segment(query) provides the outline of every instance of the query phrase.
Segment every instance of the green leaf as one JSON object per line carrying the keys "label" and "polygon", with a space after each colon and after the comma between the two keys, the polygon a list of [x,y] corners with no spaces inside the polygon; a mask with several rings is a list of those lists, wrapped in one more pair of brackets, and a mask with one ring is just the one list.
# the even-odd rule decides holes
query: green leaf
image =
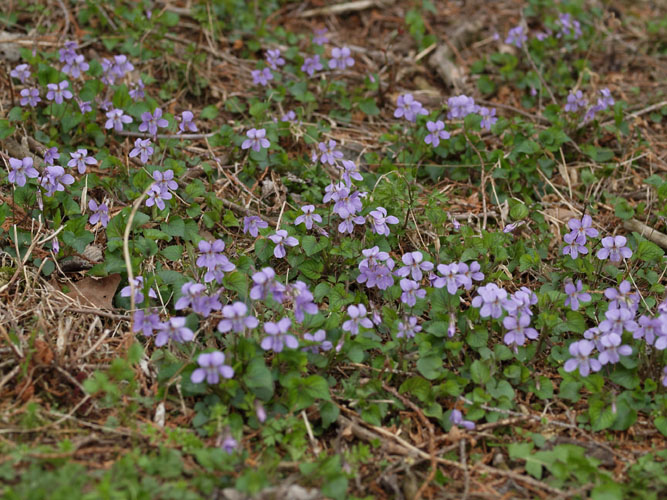
{"label": "green leaf", "polygon": [[215,105],[209,105],[202,109],[200,116],[201,119],[215,119],[218,115],[219,111]]}
{"label": "green leaf", "polygon": [[638,245],[637,251],[634,258],[647,262],[656,262],[663,258],[664,252],[659,246],[650,241],[646,240],[641,240]]}
{"label": "green leaf", "polygon": [[663,434],[663,436],[667,437],[667,417],[661,417],[663,416],[655,418],[654,423],[654,424],[658,430],[659,431]]}
{"label": "green leaf", "polygon": [[336,421],[340,413],[338,406],[330,401],[323,401],[320,405],[320,415],[322,420],[322,424],[323,428],[327,429],[330,425]]}
{"label": "green leaf", "polygon": [[0,121],[0,140],[2,140],[12,135],[15,130],[15,127],[10,124],[9,120],[3,119],[1,120]]}
{"label": "green leaf", "polygon": [[167,259],[173,262],[179,262],[183,257],[183,247],[180,245],[172,245],[160,250],[160,254]]}
{"label": "green leaf", "polygon": [[420,373],[429,380],[434,380],[444,375],[443,365],[443,361],[440,356],[432,355],[427,355],[419,358],[417,362],[417,368]]}
{"label": "green leaf", "polygon": [[245,297],[248,293],[248,286],[247,279],[245,275],[237,271],[235,271],[226,274],[223,279],[223,284],[226,289],[236,292],[240,297]]}
{"label": "green leaf", "polygon": [[269,239],[263,238],[256,241],[254,247],[255,253],[260,261],[265,262],[270,259],[273,254],[273,247]]}
{"label": "green leaf", "polygon": [[269,369],[267,368],[263,357],[256,357],[250,361],[243,379],[244,382],[253,393],[260,399],[267,402],[272,396],[274,392],[274,383]]}
{"label": "green leaf", "polygon": [[359,108],[366,114],[372,116],[380,115],[380,111],[376,104],[375,99],[370,97],[359,101]]}
{"label": "green leaf", "polygon": [[485,384],[490,378],[490,370],[488,366],[483,362],[479,360],[475,360],[471,365],[470,370],[472,379],[474,383],[481,385]]}
{"label": "green leaf", "polygon": [[417,397],[420,401],[425,402],[431,397],[432,392],[430,383],[422,377],[411,377],[401,384],[399,391],[401,393],[408,393]]}
{"label": "green leaf", "polygon": [[531,140],[525,140],[519,144],[514,150],[514,152],[519,153],[524,153],[530,155],[534,154],[542,150],[540,146],[536,141]]}

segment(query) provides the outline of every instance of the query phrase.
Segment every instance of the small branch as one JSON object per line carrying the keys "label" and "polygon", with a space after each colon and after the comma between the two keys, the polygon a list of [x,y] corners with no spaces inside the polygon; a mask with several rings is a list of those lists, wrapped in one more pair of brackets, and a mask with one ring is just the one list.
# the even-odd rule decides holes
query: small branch
{"label": "small branch", "polygon": [[628,230],[633,231],[638,233],[649,240],[667,250],[667,235],[654,229],[647,225],[636,219],[631,219],[623,222],[623,227]]}
{"label": "small branch", "polygon": [[116,133],[122,136],[143,138],[154,139],[174,139],[195,140],[199,140],[212,137],[217,134],[217,132],[213,132],[202,134],[158,134],[154,135],[146,133],[139,132],[125,131],[121,131]]}
{"label": "small branch", "polygon": [[394,3],[393,0],[358,0],[350,2],[332,5],[324,7],[312,9],[302,12],[298,17],[307,18],[322,15],[332,15],[341,14],[349,12],[359,11],[375,7],[385,7],[390,4]]}

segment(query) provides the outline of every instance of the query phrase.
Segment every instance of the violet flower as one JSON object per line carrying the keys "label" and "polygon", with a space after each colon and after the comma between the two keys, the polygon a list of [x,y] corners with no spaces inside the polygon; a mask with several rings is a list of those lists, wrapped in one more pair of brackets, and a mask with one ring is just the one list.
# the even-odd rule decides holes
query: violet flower
{"label": "violet flower", "polygon": [[168,191],[163,191],[157,183],[153,183],[150,188],[147,195],[146,204],[147,207],[157,206],[158,210],[163,210],[167,207],[164,202],[172,198],[172,194]]}
{"label": "violet flower", "polygon": [[134,148],[130,151],[129,156],[131,158],[138,156],[142,164],[146,164],[149,160],[154,151],[150,139],[145,139],[137,138],[134,144]]}
{"label": "violet flower", "polygon": [[36,107],[39,102],[41,102],[41,98],[39,94],[39,90],[35,87],[25,88],[20,91],[20,95],[21,97],[19,102],[21,106],[25,106]]}
{"label": "violet flower", "polygon": [[147,112],[142,113],[141,118],[142,122],[139,126],[138,130],[141,132],[148,132],[152,136],[156,136],[159,128],[164,128],[168,126],[168,121],[164,118],[162,118],[163,112],[158,106],[153,113]]}
{"label": "violet flower", "polygon": [[328,38],[324,35],[328,32],[328,28],[321,28],[314,30],[314,35],[312,39],[312,42],[317,45],[322,45],[328,42]]}
{"label": "violet flower", "polygon": [[88,208],[93,212],[89,219],[89,223],[92,225],[96,225],[99,221],[102,226],[106,228],[108,224],[109,220],[109,213],[107,205],[104,202],[98,205],[96,201],[91,198],[88,204]]}
{"label": "violet flower", "polygon": [[402,257],[403,266],[394,273],[400,277],[406,277],[411,274],[412,279],[416,281],[420,281],[424,275],[422,271],[426,272],[431,271],[434,267],[433,263],[423,260],[424,258],[422,253],[418,251],[404,253]]}
{"label": "violet flower", "polygon": [[483,117],[480,123],[480,127],[489,131],[491,131],[492,126],[499,120],[496,116],[496,108],[479,107],[478,110],[479,115]]}
{"label": "violet flower", "polygon": [[259,229],[263,229],[268,227],[268,223],[257,216],[248,216],[244,218],[244,223],[243,232],[244,234],[249,232],[253,237],[257,237],[259,233]]}
{"label": "violet flower", "polygon": [[593,343],[587,340],[581,340],[576,342],[571,343],[569,347],[569,353],[573,358],[568,359],[564,366],[564,370],[568,373],[578,369],[581,376],[586,377],[592,372],[598,372],[601,368],[601,363],[597,359],[589,357],[594,347]]}
{"label": "violet flower", "polygon": [[258,153],[262,148],[267,148],[270,146],[270,142],[266,138],[266,130],[262,128],[263,129],[259,129],[251,128],[246,134],[248,138],[242,144],[242,149],[247,149],[251,148]]}
{"label": "violet flower", "polygon": [[251,278],[254,284],[250,291],[250,298],[253,300],[265,300],[270,293],[277,302],[282,302],[285,297],[285,286],[278,282],[275,278],[275,272],[271,267],[266,267],[261,270],[253,274]]}
{"label": "violet flower", "polygon": [[134,312],[133,319],[133,333],[141,332],[146,337],[151,337],[161,324],[158,313],[153,309],[139,309]]}
{"label": "violet flower", "polygon": [[513,45],[518,48],[522,48],[524,43],[527,41],[527,36],[525,30],[523,26],[519,25],[509,30],[507,38],[505,39],[505,43],[509,45]]}
{"label": "violet flower", "polygon": [[191,375],[191,382],[195,384],[202,383],[205,379],[208,384],[218,384],[220,380],[220,376],[227,379],[231,379],[234,375],[234,371],[232,367],[224,364],[225,358],[224,352],[216,351],[208,353],[199,354],[197,361],[200,367],[194,370]]}
{"label": "violet flower", "polygon": [[445,131],[445,124],[440,120],[435,121],[437,122],[429,121],[425,124],[427,128],[430,133],[425,137],[424,142],[431,145],[433,148],[438,147],[441,139],[445,140],[450,138],[449,132]]}
{"label": "violet flower", "polygon": [[469,420],[464,419],[461,411],[457,409],[452,409],[449,419],[452,425],[461,426],[468,430],[471,430],[475,428],[475,423]]}
{"label": "violet flower", "polygon": [[296,349],[299,345],[297,338],[292,335],[287,333],[291,325],[291,320],[286,317],[276,323],[274,322],[266,322],[264,325],[264,329],[268,336],[263,338],[260,345],[265,351],[272,350],[277,353],[281,353],[285,346],[291,349]]}
{"label": "violet flower", "polygon": [[88,155],[87,149],[78,149],[77,151],[69,153],[71,158],[67,165],[69,167],[77,167],[79,174],[85,174],[87,165],[95,165],[99,162],[93,157]]}
{"label": "violet flower", "polygon": [[414,338],[418,332],[422,330],[422,327],[418,323],[418,318],[414,316],[410,316],[405,323],[401,321],[398,324],[398,331],[396,335],[397,338],[408,338],[406,339]]}
{"label": "violet flower", "polygon": [[316,71],[322,70],[323,66],[320,60],[320,55],[315,55],[311,57],[305,58],[303,65],[301,66],[301,70],[307,74],[312,77]]}
{"label": "violet flower", "polygon": [[507,301],[507,293],[504,289],[500,288],[494,283],[488,283],[486,286],[482,286],[477,289],[478,295],[472,299],[472,306],[476,308],[480,308],[480,316],[483,318],[490,317],[499,319],[503,312],[503,307]]}
{"label": "violet flower", "polygon": [[418,115],[428,115],[428,111],[424,108],[420,102],[415,100],[411,93],[401,94],[397,99],[397,107],[394,113],[394,117],[398,118],[402,117],[411,122],[415,122]]}
{"label": "violet flower", "polygon": [[53,165],[55,160],[60,158],[60,155],[57,148],[53,147],[48,149],[44,152],[44,161],[46,165]]}
{"label": "violet flower", "polygon": [[223,319],[218,324],[217,329],[222,333],[232,331],[236,333],[243,333],[247,329],[253,329],[257,327],[260,322],[253,316],[248,314],[248,308],[245,303],[237,301],[230,305],[227,305],[222,308]]}
{"label": "violet flower", "polygon": [[564,108],[565,112],[577,112],[581,108],[585,108],[588,102],[584,97],[581,89],[574,92],[571,90],[567,98],[567,102]]}
{"label": "violet flower", "polygon": [[458,267],[458,277],[459,283],[463,286],[466,291],[472,289],[473,281],[482,281],[485,277],[481,270],[481,266],[476,260],[468,264],[464,262],[459,262]]}
{"label": "violet flower", "polygon": [[106,113],[108,119],[105,124],[105,129],[109,129],[113,128],[115,132],[120,132],[123,130],[124,124],[132,123],[133,120],[131,116],[125,114],[123,110],[114,108],[110,111]]}
{"label": "violet flower", "polygon": [[477,106],[475,103],[473,98],[465,95],[460,95],[458,96],[450,97],[447,102],[448,110],[447,119],[461,119],[470,114],[477,112]]}
{"label": "violet flower", "polygon": [[9,169],[8,179],[10,183],[15,184],[19,187],[25,186],[28,178],[38,178],[39,173],[33,165],[33,157],[26,157],[20,160],[15,158],[10,157],[9,159],[10,171]]}
{"label": "violet flower", "polygon": [[194,122],[194,116],[192,112],[187,110],[182,112],[181,116],[178,118],[179,124],[179,129],[177,133],[178,134],[188,131],[193,132],[197,132],[198,128]]}
{"label": "violet flower", "polygon": [[276,246],[273,253],[276,258],[281,258],[285,257],[286,253],[285,245],[292,247],[297,246],[299,242],[295,237],[289,236],[286,230],[277,230],[275,234],[268,237]]}
{"label": "violet flower", "polygon": [[304,224],[308,230],[312,229],[313,222],[322,223],[322,217],[318,214],[313,213],[315,209],[314,205],[306,205],[300,208],[304,214],[297,217],[294,222],[294,225]]}
{"label": "violet flower", "polygon": [[634,319],[634,312],[626,308],[618,308],[616,309],[608,309],[605,314],[605,319],[600,322],[599,328],[604,334],[613,333],[622,334],[624,330],[631,332],[637,331],[638,326]]}
{"label": "violet flower", "polygon": [[318,143],[318,147],[321,152],[320,161],[325,164],[335,165],[336,160],[343,158],[343,153],[335,149],[337,142],[334,140],[329,140],[328,143],[322,142]]}
{"label": "violet flower", "polygon": [[610,333],[601,337],[600,341],[603,348],[599,354],[598,359],[601,365],[604,365],[609,363],[614,364],[620,362],[620,355],[628,356],[632,354],[632,348],[628,345],[621,345],[622,339],[620,335],[616,333]]}
{"label": "violet flower", "polygon": [[79,78],[81,74],[89,69],[89,64],[85,60],[84,56],[78,53],[74,58],[66,62],[61,71],[65,74],[69,75],[73,78]]}
{"label": "violet flower", "polygon": [[564,304],[566,306],[570,306],[572,310],[577,311],[579,308],[581,302],[589,302],[591,299],[591,295],[586,292],[582,292],[583,288],[582,280],[577,280],[576,286],[570,281],[565,284],[565,293],[567,297]]}
{"label": "violet flower", "polygon": [[441,288],[446,287],[449,294],[451,295],[455,295],[461,283],[459,272],[459,263],[453,263],[449,264],[439,264],[437,267],[438,272],[443,276],[437,276],[431,285],[435,288]]}
{"label": "violet flower", "polygon": [[336,69],[343,70],[347,67],[352,67],[355,61],[351,56],[350,48],[346,47],[340,48],[332,48],[332,59],[329,60],[329,67],[332,69]]}
{"label": "violet flower", "polygon": [[597,237],[599,233],[596,229],[592,227],[592,220],[591,216],[586,214],[580,219],[573,218],[568,221],[568,226],[571,230],[571,234],[575,236],[577,242],[581,245],[586,245],[586,237]]}
{"label": "violet flower", "polygon": [[[656,337],[662,335],[662,323],[659,318],[654,318],[643,315],[638,318],[638,327],[633,334],[633,338],[638,339],[644,339],[648,345],[654,345]],[[667,335],[666,331],[663,335]]]}
{"label": "violet flower", "polygon": [[367,312],[366,308],[363,304],[356,305],[348,305],[347,312],[350,319],[346,320],[342,326],[343,331],[348,331],[352,335],[357,335],[359,332],[359,327],[361,326],[369,329],[373,327],[373,322],[367,317]]}
{"label": "violet flower", "polygon": [[48,91],[46,97],[50,101],[54,101],[58,104],[62,104],[65,99],[70,100],[73,96],[72,92],[68,90],[69,85],[68,81],[64,80],[57,84],[47,84]]}
{"label": "violet flower", "polygon": [[[145,297],[143,293],[144,284],[144,280],[142,276],[136,276],[133,281],[135,289],[135,304],[140,304],[144,302]],[[121,290],[121,297],[131,297],[131,287],[128,285]],[[153,298],[157,298],[156,292],[151,288],[149,288],[148,293],[149,297]]]}
{"label": "violet flower", "polygon": [[191,329],[185,327],[186,317],[172,317],[160,324],[158,330],[155,340],[155,346],[160,347],[166,344],[170,340],[178,343],[182,343],[190,341],[194,339],[194,334]]}
{"label": "violet flower", "polygon": [[281,51],[277,49],[272,50],[270,48],[266,53],[266,62],[272,69],[277,70],[279,66],[283,66],[285,64],[285,60],[281,56]]}
{"label": "violet flower", "polygon": [[270,69],[267,67],[261,70],[257,69],[251,71],[251,75],[253,79],[253,84],[258,85],[267,86],[270,80],[273,80],[273,75]]}
{"label": "violet flower", "polygon": [[503,339],[504,343],[509,346],[523,346],[525,342],[526,338],[533,340],[537,339],[539,334],[536,329],[529,327],[530,323],[530,315],[521,314],[518,318],[513,315],[506,316],[503,320],[503,326],[508,330]]}
{"label": "violet flower", "polygon": [[30,67],[28,64],[20,64],[10,71],[10,76],[19,80],[21,84],[25,84],[26,80],[30,78],[31,74]]}
{"label": "violet flower", "polygon": [[377,208],[369,213],[369,215],[371,218],[371,230],[375,233],[379,235],[389,236],[390,232],[388,224],[398,224],[399,220],[394,216],[388,216],[385,208],[381,207],[377,207]]}
{"label": "violet flower", "polygon": [[426,290],[420,288],[419,284],[415,281],[404,278],[400,280],[400,286],[403,293],[401,295],[401,301],[405,304],[410,307],[414,307],[418,298],[421,299],[425,298],[426,294]]}
{"label": "violet flower", "polygon": [[75,180],[73,176],[65,172],[64,168],[58,165],[53,166],[47,166],[45,169],[41,179],[41,184],[46,190],[46,196],[53,196],[54,192],[66,190],[64,186],[73,184]]}
{"label": "violet flower", "polygon": [[328,351],[332,349],[333,345],[330,341],[326,340],[326,333],[324,329],[320,329],[313,333],[314,334],[306,333],[304,335],[304,340],[314,343],[311,345],[300,349],[305,352],[310,352],[317,355],[320,351]]}
{"label": "violet flower", "polygon": [[354,225],[361,225],[365,224],[365,217],[357,215],[345,208],[338,209],[338,215],[343,219],[338,226],[338,231],[341,233],[345,233],[352,234],[354,231]]}
{"label": "violet flower", "polygon": [[569,255],[572,259],[576,259],[580,254],[584,255],[588,254],[588,248],[579,242],[580,240],[575,233],[569,233],[564,235],[564,240],[567,244],[563,249],[563,255]]}
{"label": "violet flower", "polygon": [[625,308],[629,309],[633,312],[637,310],[640,298],[637,292],[632,293],[632,288],[630,282],[626,280],[623,280],[617,289],[612,287],[606,289],[604,292],[605,297],[610,300],[609,308]]}
{"label": "violet flower", "polygon": [[627,240],[625,236],[610,236],[602,239],[601,242],[603,247],[596,253],[597,259],[604,260],[608,258],[612,262],[619,262],[623,259],[629,258],[632,256],[632,252],[630,248],[626,246]]}

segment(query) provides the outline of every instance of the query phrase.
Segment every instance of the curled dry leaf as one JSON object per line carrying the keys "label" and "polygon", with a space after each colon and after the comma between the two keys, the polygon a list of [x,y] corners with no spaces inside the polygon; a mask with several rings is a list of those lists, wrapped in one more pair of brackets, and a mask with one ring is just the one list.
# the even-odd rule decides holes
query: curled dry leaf
{"label": "curled dry leaf", "polygon": [[80,280],[69,285],[72,290],[66,295],[77,301],[83,306],[101,309],[113,309],[112,301],[121,279],[120,274],[116,273],[103,278],[98,279],[87,276]]}

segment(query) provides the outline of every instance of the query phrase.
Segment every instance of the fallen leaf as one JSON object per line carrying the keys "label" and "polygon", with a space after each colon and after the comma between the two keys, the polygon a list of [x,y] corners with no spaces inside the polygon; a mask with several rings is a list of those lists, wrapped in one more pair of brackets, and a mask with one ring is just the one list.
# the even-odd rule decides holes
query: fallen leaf
{"label": "fallen leaf", "polygon": [[36,339],[34,344],[36,352],[35,353],[35,359],[38,364],[47,365],[51,364],[54,358],[54,353],[49,344],[42,339]]}
{"label": "fallen leaf", "polygon": [[101,309],[113,309],[112,301],[121,279],[120,274],[116,273],[103,278],[98,279],[87,276],[80,280],[69,284],[71,291],[66,295],[78,301],[81,305]]}

